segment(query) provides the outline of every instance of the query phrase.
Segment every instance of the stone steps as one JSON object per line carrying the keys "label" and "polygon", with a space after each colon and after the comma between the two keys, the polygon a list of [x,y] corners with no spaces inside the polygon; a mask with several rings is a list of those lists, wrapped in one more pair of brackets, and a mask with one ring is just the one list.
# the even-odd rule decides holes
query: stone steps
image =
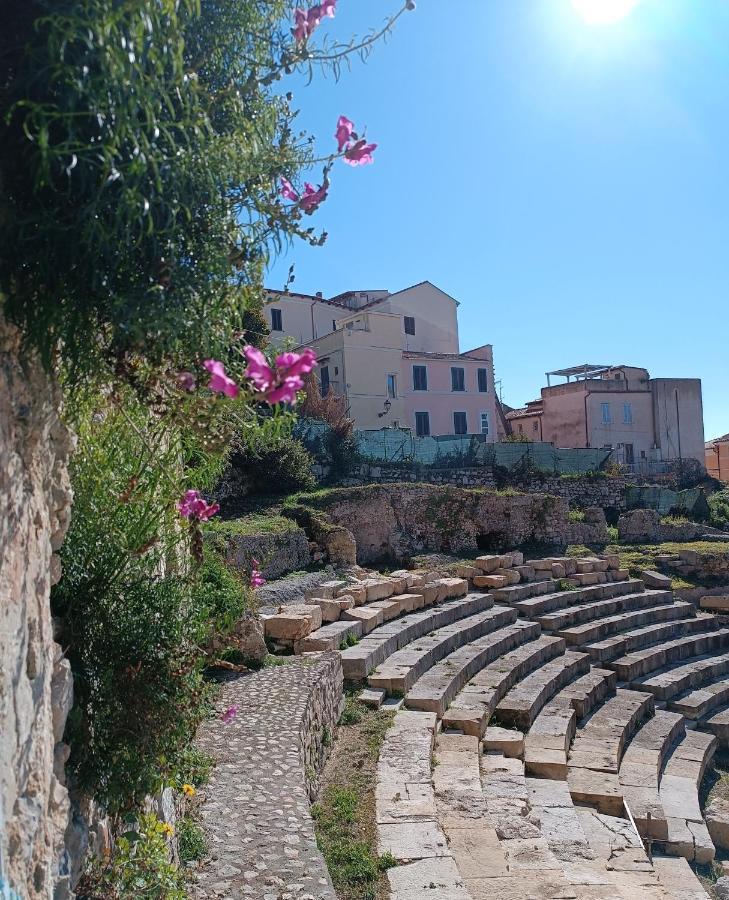
{"label": "stone steps", "polygon": [[643,678],[636,679],[633,683],[636,689],[650,691],[659,700],[669,700],[684,692],[700,687],[704,684],[729,673],[729,653],[710,656],[695,659],[687,663],[680,663],[668,667]]}
{"label": "stone steps", "polygon": [[384,689],[390,694],[405,695],[420,677],[426,673],[433,665],[458,648],[515,621],[515,614],[513,610],[495,607],[445,626],[413,641],[391,655],[372,672],[367,679],[370,687]]}
{"label": "stone steps", "polygon": [[539,622],[543,629],[556,632],[564,628],[572,627],[603,618],[621,612],[627,612],[657,606],[663,603],[669,604],[673,602],[673,596],[671,592],[665,591],[645,591],[615,596],[610,598],[597,600],[572,606],[538,617]]}
{"label": "stone steps", "polygon": [[644,589],[644,583],[639,580],[634,579],[584,587],[566,591],[556,591],[552,590],[542,595],[520,598],[512,602],[520,614],[528,618],[538,618],[557,611],[571,608],[575,606],[609,599],[630,594],[641,593]]}
{"label": "stone steps", "polygon": [[567,651],[564,655],[552,660],[533,672],[513,687],[499,703],[496,708],[495,714],[502,723],[526,728],[530,727],[546,703],[562,688],[577,677],[586,673],[589,669],[589,657],[585,654]]}
{"label": "stone steps", "polygon": [[697,731],[686,731],[684,737],[675,747],[666,763],[660,783],[659,798],[666,816],[668,835],[664,845],[667,855],[679,856],[701,864],[712,862],[715,850],[701,812],[699,797],[699,789],[705,773],[712,763],[717,744],[716,738],[712,735]]}
{"label": "stone steps", "polygon": [[498,611],[509,624],[462,647],[447,656],[419,678],[405,696],[405,704],[408,708],[433,711],[441,718],[455,696],[473,676],[487,665],[515,648],[538,637],[540,632],[537,623],[515,622],[516,614],[515,610],[502,608]]}
{"label": "stone steps", "polygon": [[619,772],[619,782],[623,792],[623,798],[631,813],[641,836],[645,839],[664,841],[669,837],[666,816],[659,798],[660,777],[666,759],[675,744],[685,733],[685,723],[682,715],[658,709],[653,717],[638,730],[624,753]]}
{"label": "stone steps", "polygon": [[619,689],[615,696],[598,708],[577,731],[568,756],[568,765],[570,769],[580,768],[617,775],[625,747],[638,726],[654,713],[654,699],[651,694]]}
{"label": "stone steps", "polygon": [[495,707],[508,691],[520,680],[547,661],[564,654],[565,644],[562,639],[551,636],[541,636],[505,655],[482,669],[461,690],[442,718],[444,728],[458,729],[467,734],[481,738]]}
{"label": "stone steps", "polygon": [[348,638],[353,637],[358,639],[362,637],[363,631],[362,623],[358,621],[347,621],[341,619],[335,622],[329,623],[312,632],[309,636],[294,643],[294,653],[299,654],[310,652],[332,650],[339,650],[342,645]]}
{"label": "stone steps", "polygon": [[593,662],[604,664],[615,658],[679,636],[699,633],[718,628],[718,623],[714,620],[708,620],[704,617],[693,615],[689,618],[652,624],[618,634],[597,642],[585,644],[581,649],[589,654]]}
{"label": "stone steps", "polygon": [[576,646],[598,642],[608,637],[646,625],[673,621],[692,617],[695,613],[693,604],[679,601],[671,604],[664,604],[643,609],[619,613],[575,626],[558,630],[557,634],[565,639],[568,644]]}
{"label": "stone steps", "polygon": [[620,680],[630,682],[670,663],[696,656],[703,655],[711,651],[729,646],[729,628],[722,628],[711,631],[688,635],[653,646],[643,650],[633,652],[612,661],[607,665],[616,671]]}
{"label": "stone steps", "polygon": [[530,598],[539,597],[546,594],[553,593],[558,583],[552,579],[548,579],[544,581],[530,582],[491,590],[491,594],[496,602],[518,607],[519,603]]}
{"label": "stone steps", "polygon": [[612,671],[593,669],[559,692],[542,710],[535,720],[525,739],[524,746],[524,758],[526,770],[529,774],[545,778],[567,780],[567,755],[579,721],[591,712],[594,707],[616,691],[616,675]]}
{"label": "stone steps", "polygon": [[697,720],[704,718],[714,710],[729,703],[729,679],[722,679],[692,692],[669,703],[669,708],[681,713],[688,719]]}
{"label": "stone steps", "polygon": [[709,896],[685,859],[679,858],[654,855],[652,859],[653,866],[662,889],[665,893],[665,900],[710,900]]}
{"label": "stone steps", "polygon": [[728,707],[714,714],[699,724],[700,728],[709,732],[714,735],[717,739],[719,746],[725,749],[729,746],[729,707]]}
{"label": "stone steps", "polygon": [[344,678],[348,680],[361,681],[378,665],[385,661],[392,654],[413,641],[437,629],[491,608],[494,602],[490,594],[472,593],[463,598],[448,601],[437,607],[410,614],[376,629],[361,640],[359,644],[341,652]]}

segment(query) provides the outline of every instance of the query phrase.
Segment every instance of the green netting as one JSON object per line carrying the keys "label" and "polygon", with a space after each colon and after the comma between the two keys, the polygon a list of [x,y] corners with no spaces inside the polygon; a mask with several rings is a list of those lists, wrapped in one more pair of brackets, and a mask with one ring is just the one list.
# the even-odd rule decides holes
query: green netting
{"label": "green netting", "polygon": [[648,508],[656,510],[662,515],[666,515],[672,512],[683,513],[690,517],[703,517],[707,515],[708,508],[704,491],[700,488],[694,488],[677,491],[668,488],[655,485],[645,485],[643,486],[631,486],[626,489],[626,501],[629,508]]}

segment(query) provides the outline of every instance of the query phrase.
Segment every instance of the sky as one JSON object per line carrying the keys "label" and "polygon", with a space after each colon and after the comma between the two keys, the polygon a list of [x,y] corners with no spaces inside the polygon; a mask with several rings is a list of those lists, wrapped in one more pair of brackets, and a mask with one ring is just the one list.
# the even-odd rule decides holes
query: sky
{"label": "sky", "polygon": [[[416,10],[401,17],[394,34],[363,63],[356,59],[338,80],[318,77],[308,86],[294,77],[291,82],[301,126],[316,136],[318,149],[329,151],[337,117],[345,113],[379,145],[372,166],[354,168],[336,163],[329,197],[310,222],[330,235],[322,249],[296,243],[272,265],[267,281],[271,288],[283,288],[289,265],[295,264],[294,290],[331,296],[346,290],[400,289],[427,279],[459,300],[461,350],[493,343],[496,377],[503,401],[514,407],[539,396],[547,371],[588,362],[643,366],[655,377],[701,377],[707,440],[729,430],[729,0],[640,0],[630,15],[611,25],[592,26],[577,14],[571,0],[419,0]],[[336,19],[324,21],[321,32],[344,39],[380,23],[400,0],[339,0]]]}

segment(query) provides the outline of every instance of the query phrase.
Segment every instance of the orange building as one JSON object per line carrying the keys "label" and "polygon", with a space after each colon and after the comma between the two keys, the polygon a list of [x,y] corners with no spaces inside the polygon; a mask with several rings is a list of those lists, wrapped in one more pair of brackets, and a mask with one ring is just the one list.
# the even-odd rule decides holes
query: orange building
{"label": "orange building", "polygon": [[705,456],[707,473],[711,476],[721,481],[729,483],[729,433],[710,441],[705,444]]}

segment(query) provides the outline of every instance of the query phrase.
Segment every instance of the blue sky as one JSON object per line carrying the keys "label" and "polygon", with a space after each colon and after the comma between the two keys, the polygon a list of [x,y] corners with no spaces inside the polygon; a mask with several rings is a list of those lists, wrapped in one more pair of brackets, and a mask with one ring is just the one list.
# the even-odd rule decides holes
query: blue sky
{"label": "blue sky", "polygon": [[[416,11],[403,17],[394,35],[363,64],[356,60],[339,81],[318,79],[308,87],[292,82],[301,122],[328,150],[338,114],[346,114],[379,144],[374,165],[356,169],[337,164],[329,197],[311,222],[330,232],[326,246],[316,250],[297,243],[271,268],[269,286],[282,288],[290,263],[296,266],[295,290],[330,295],[351,289],[399,289],[428,278],[460,301],[461,349],[492,342],[504,402],[514,406],[538,396],[546,371],[586,362],[642,365],[656,377],[699,377],[703,380],[706,438],[729,432],[729,2],[725,0],[642,0],[629,17],[611,26],[591,27],[576,15],[570,0],[420,0]],[[339,0],[338,16],[321,27],[344,38],[382,20],[399,0]]]}

